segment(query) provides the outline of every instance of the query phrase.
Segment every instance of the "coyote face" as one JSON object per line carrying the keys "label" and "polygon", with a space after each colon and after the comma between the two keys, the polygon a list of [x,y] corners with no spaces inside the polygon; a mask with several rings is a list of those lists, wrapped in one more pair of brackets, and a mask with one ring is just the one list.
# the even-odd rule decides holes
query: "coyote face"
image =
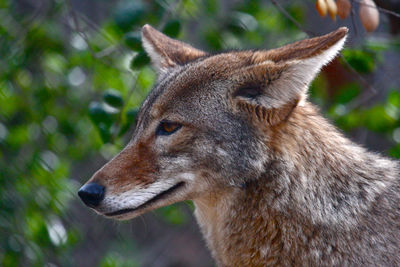
{"label": "coyote face", "polygon": [[105,216],[120,219],[129,219],[151,210],[180,201],[197,198],[221,190],[234,187],[241,188],[247,183],[260,177],[279,151],[274,142],[274,133],[290,116],[294,109],[304,104],[308,86],[321,67],[330,61],[344,45],[347,28],[341,28],[325,36],[305,40],[276,49],[267,51],[252,51],[230,52],[212,55],[196,49],[184,43],[171,39],[146,24],[142,31],[143,44],[159,74],[158,82],[141,107],[133,137],[124,150],[99,170],[79,191],[79,195],[86,204]]}

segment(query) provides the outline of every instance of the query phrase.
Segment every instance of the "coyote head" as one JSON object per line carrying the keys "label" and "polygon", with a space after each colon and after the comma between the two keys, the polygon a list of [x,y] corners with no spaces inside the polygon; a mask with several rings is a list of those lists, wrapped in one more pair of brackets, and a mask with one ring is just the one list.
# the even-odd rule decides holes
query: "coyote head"
{"label": "coyote head", "polygon": [[323,36],[304,40],[273,50],[223,52],[218,54],[209,54],[182,42],[169,38],[146,24],[142,30],[143,45],[159,74],[157,83],[141,107],[132,139],[122,151],[98,171],[94,175],[79,191],[79,195],[86,204],[105,216],[120,219],[129,219],[148,211],[180,201],[196,198],[231,187],[240,187],[251,180],[258,179],[265,171],[277,152],[273,145],[274,131],[286,122],[294,110],[306,105],[306,95],[309,84],[322,67],[334,58],[345,42],[347,28],[342,28]]}

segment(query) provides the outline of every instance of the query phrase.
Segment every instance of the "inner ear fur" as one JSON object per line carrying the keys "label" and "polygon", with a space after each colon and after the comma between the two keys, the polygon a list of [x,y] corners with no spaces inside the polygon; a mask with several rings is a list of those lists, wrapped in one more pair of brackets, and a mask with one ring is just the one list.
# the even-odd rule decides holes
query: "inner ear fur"
{"label": "inner ear fur", "polygon": [[285,91],[281,91],[280,84],[281,76],[286,70],[288,66],[285,64],[278,64],[270,62],[268,63],[254,66],[241,71],[237,74],[242,77],[238,81],[238,86],[233,93],[233,97],[236,101],[237,106],[241,111],[250,115],[255,120],[273,126],[287,119],[300,100],[300,96],[293,96],[285,94]]}
{"label": "inner ear fur", "polygon": [[145,24],[142,29],[142,40],[143,46],[150,57],[155,68],[159,71],[163,71],[169,68],[174,67],[177,65],[183,65],[200,57],[207,55],[206,53],[191,46],[185,43],[171,38],[167,36],[150,26],[151,25]]}
{"label": "inner ear fur", "polygon": [[274,126],[286,120],[290,115],[300,100],[294,100],[284,104],[278,108],[267,108],[261,105],[250,103],[242,99],[237,100],[237,105],[240,110],[249,114],[255,120],[259,122],[265,123],[270,126]]}

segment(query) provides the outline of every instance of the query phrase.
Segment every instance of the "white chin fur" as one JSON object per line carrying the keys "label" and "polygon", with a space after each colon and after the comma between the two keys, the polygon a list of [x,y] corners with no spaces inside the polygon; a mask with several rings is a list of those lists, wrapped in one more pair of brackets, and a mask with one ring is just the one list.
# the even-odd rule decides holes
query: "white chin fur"
{"label": "white chin fur", "polygon": [[[98,212],[105,213],[111,213],[119,210],[130,209],[134,209],[142,205],[151,200],[151,199],[173,187],[181,182],[189,182],[195,180],[195,174],[188,172],[186,173],[182,173],[173,178],[159,180],[143,188],[136,188],[120,193],[106,195],[106,196],[102,203],[102,208]],[[124,217],[122,215],[117,217]],[[167,198],[162,201],[168,200]],[[171,197],[175,197],[172,194]]]}

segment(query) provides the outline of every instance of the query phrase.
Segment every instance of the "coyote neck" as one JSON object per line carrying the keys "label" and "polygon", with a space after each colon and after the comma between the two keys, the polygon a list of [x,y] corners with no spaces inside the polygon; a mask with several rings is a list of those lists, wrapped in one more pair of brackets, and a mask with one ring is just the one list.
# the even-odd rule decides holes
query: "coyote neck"
{"label": "coyote neck", "polygon": [[268,207],[263,205],[263,199],[262,188],[259,192],[256,187],[251,185],[245,190],[234,188],[215,194],[211,194],[207,197],[201,198],[194,200],[196,208],[195,215],[210,249],[219,266],[259,266],[272,265],[279,262],[279,256],[283,246],[278,218],[273,215]]}
{"label": "coyote neck", "polygon": [[249,183],[243,188],[228,188],[194,200],[196,210],[195,214],[213,255],[221,266],[261,266],[287,262],[292,264],[299,260],[298,265],[304,265],[304,258],[301,254],[323,235],[341,231],[350,232],[367,212],[389,184],[393,183],[398,172],[395,163],[368,152],[345,138],[332,126],[319,116],[310,104],[296,110],[289,121],[269,135],[271,141],[267,145],[274,150],[275,157],[267,166],[264,175],[258,179]]}

